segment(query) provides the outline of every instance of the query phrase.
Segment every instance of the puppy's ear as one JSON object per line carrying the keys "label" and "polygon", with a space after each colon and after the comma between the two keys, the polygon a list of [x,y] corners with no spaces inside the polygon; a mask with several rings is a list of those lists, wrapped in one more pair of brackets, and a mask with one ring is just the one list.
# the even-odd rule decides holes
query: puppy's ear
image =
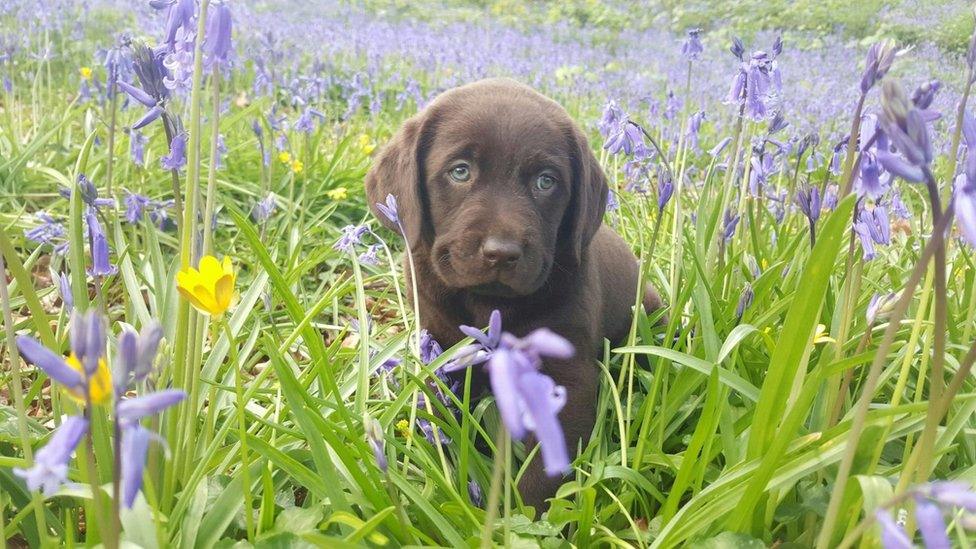
{"label": "puppy's ear", "polygon": [[398,227],[376,207],[376,203],[385,204],[389,194],[396,198],[398,216],[403,227],[404,236],[411,245],[416,245],[422,236],[424,228],[424,211],[422,195],[421,170],[418,160],[421,134],[425,119],[424,114],[419,114],[407,120],[380,153],[365,177],[365,185],[368,203],[375,216],[388,228],[399,232]]}
{"label": "puppy's ear", "polygon": [[580,262],[587,247],[602,223],[606,207],[609,189],[605,175],[597,159],[590,148],[586,137],[579,128],[573,127],[573,138],[575,145],[573,164],[573,193],[567,213],[569,224],[569,251],[576,264]]}

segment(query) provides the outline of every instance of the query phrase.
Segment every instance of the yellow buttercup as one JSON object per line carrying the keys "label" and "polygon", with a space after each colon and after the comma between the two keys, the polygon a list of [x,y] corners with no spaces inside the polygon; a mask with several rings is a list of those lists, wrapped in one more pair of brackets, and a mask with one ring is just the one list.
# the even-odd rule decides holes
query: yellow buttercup
{"label": "yellow buttercup", "polygon": [[79,73],[82,79],[87,80],[91,79],[93,73],[90,67],[85,66],[79,68]]}
{"label": "yellow buttercup", "polygon": [[221,263],[213,256],[207,255],[200,259],[199,270],[190,267],[177,272],[177,288],[181,295],[197,309],[214,317],[219,317],[230,307],[233,298],[236,276],[230,258],[226,255]]}
{"label": "yellow buttercup", "polygon": [[[89,376],[88,381],[89,394],[91,399],[92,404],[100,405],[108,402],[112,399],[113,389],[111,374],[106,362],[104,358],[99,359],[97,370]],[[78,387],[71,389],[66,389],[66,393],[74,400],[85,405],[86,399],[82,387]],[[74,353],[71,353],[65,361],[67,365],[84,376],[84,370],[82,365]]]}

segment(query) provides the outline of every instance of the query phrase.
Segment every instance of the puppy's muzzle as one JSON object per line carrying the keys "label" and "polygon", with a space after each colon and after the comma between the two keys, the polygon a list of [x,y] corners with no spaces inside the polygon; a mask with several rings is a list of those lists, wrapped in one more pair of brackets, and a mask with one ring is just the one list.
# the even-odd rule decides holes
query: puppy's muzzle
{"label": "puppy's muzzle", "polygon": [[489,268],[501,270],[507,270],[515,267],[523,255],[523,248],[521,244],[515,240],[493,236],[489,236],[483,242],[480,250],[481,258],[485,265]]}

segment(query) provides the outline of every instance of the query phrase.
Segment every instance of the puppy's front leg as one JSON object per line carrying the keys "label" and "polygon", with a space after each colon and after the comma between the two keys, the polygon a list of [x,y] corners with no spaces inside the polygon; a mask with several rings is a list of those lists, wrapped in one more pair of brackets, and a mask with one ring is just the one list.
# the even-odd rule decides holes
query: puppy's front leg
{"label": "puppy's front leg", "polygon": [[[544,373],[552,377],[557,385],[566,387],[566,403],[559,415],[571,461],[574,459],[581,440],[585,447],[592,432],[595,420],[595,408],[598,390],[599,371],[586,347],[577,346],[578,357],[568,360],[546,360],[543,367]],[[538,514],[547,508],[546,500],[554,495],[559,486],[568,478],[561,475],[549,477],[544,470],[542,457],[537,453],[528,466],[519,483],[519,490],[524,503],[536,508]],[[525,447],[530,450],[537,445],[535,438],[530,436]]]}

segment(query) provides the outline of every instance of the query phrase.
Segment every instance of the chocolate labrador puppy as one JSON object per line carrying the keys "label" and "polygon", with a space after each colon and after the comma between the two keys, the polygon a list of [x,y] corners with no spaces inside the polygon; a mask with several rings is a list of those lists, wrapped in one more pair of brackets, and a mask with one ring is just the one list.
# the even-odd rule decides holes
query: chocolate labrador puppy
{"label": "chocolate labrador puppy", "polygon": [[[485,326],[493,309],[501,310],[504,328],[518,337],[545,326],[568,339],[577,350],[575,359],[546,361],[543,371],[566,389],[568,399],[560,415],[570,451],[590,436],[594,425],[600,371],[594,362],[604,338],[621,342],[630,328],[638,275],[638,261],[624,240],[602,222],[609,193],[606,178],[583,133],[560,105],[512,79],[487,79],[447,91],[406,122],[379,155],[365,181],[369,203],[383,203],[389,193],[396,197],[401,221],[414,256],[417,275],[420,317],[424,327],[446,348],[462,339],[458,325]],[[540,459],[536,457],[523,477],[519,488],[525,503],[541,508],[562,481],[545,476]],[[661,300],[652,288],[645,288],[643,304],[648,312],[661,308]],[[378,218],[392,229],[393,225],[373,208]]]}

